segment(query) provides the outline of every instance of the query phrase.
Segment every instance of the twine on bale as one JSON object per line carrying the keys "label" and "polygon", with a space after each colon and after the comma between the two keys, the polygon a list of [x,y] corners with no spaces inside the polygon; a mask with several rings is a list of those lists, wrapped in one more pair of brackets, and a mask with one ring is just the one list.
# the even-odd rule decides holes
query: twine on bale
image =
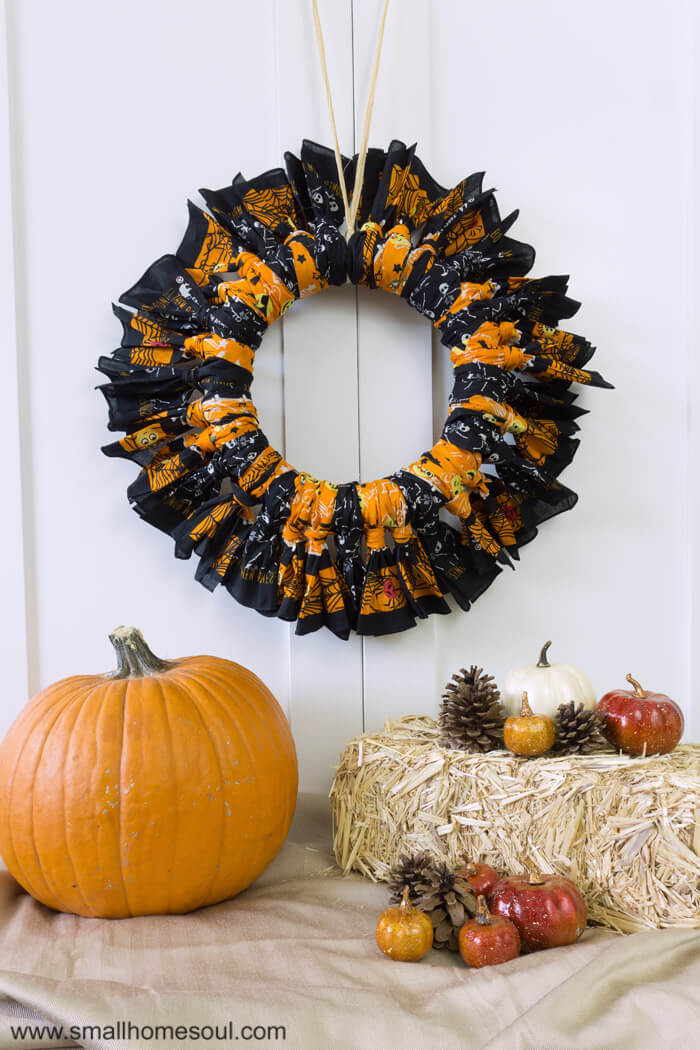
{"label": "twine on bale", "polygon": [[681,745],[671,753],[642,759],[607,750],[591,754],[521,759],[505,751],[473,754],[440,746],[440,727],[433,718],[412,716],[387,724],[382,732],[353,740],[344,751],[331,791],[336,859],[343,872],[356,870],[373,880],[385,880],[403,855],[425,850],[454,867],[481,859],[503,872],[522,873],[528,857],[543,871],[565,875],[579,884],[591,921],[625,934],[662,927],[700,927],[700,745]]}

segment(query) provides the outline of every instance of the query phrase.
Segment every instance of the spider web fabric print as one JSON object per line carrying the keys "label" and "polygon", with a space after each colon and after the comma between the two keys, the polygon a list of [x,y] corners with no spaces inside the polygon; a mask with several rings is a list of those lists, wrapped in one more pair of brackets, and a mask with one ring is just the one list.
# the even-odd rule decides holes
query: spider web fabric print
{"label": "spider web fabric print", "polygon": [[[98,360],[110,431],[123,434],[102,448],[106,456],[132,459],[140,471],[126,492],[138,516],[172,537],[179,559],[198,558],[195,578],[210,591],[221,585],[242,605],[295,623],[299,635],[325,627],[341,638],[357,633],[379,635],[405,630],[429,615],[450,613],[452,601],[466,611],[535,536],[542,522],[574,506],[578,497],[559,478],[576,453],[581,415],[576,388],[611,386],[587,366],[595,350],[585,338],[559,326],[580,307],[568,294],[566,276],[529,277],[535,251],[509,234],[518,213],[501,217],[494,195],[477,172],[447,190],[430,175],[412,147],[394,139],[386,149],[368,150],[355,232],[347,245],[341,230],[344,214],[333,151],[305,140],[298,156],[286,153],[284,166],[249,180],[237,174],[229,186],[201,192],[206,208],[188,202],[188,225],[178,250],[155,261],[113,308],[122,328],[119,348]],[[387,478],[331,484],[292,466],[267,442],[252,396],[255,356],[267,330],[299,300],[347,282],[395,294],[432,323],[451,358],[454,380],[444,427],[435,445]],[[341,159],[352,194],[358,157]]]}

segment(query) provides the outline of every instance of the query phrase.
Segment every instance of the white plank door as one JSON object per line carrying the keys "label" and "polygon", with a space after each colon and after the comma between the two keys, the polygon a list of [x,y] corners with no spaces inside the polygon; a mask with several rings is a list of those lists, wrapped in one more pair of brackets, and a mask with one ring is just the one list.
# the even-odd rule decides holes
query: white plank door
{"label": "white plank door", "polygon": [[[258,0],[254,7],[225,0],[126,0],[110,7],[83,0],[0,0],[7,22],[7,77],[0,86],[0,180],[5,438],[1,653],[6,678],[0,732],[14,719],[30,692],[64,675],[110,668],[107,632],[120,622],[136,622],[163,656],[208,652],[244,662],[267,682],[290,714],[300,753],[303,788],[324,791],[345,740],[398,714],[436,710],[442,684],[456,668],[475,661],[502,679],[511,665],[533,658],[541,641],[554,634],[553,656],[585,665],[599,692],[622,683],[626,671],[678,698],[697,724],[698,496],[691,484],[698,465],[696,334],[697,233],[692,176],[698,145],[693,129],[699,86],[690,61],[698,14],[686,0],[669,0],[660,19],[655,5],[612,5],[602,0],[555,6],[548,0],[481,5],[454,0],[391,0],[370,143],[385,147],[394,136],[412,144],[437,180],[450,187],[471,170],[485,170],[504,212],[522,208],[513,233],[538,248],[537,273],[572,272],[571,293],[585,304],[571,325],[601,347],[595,363],[616,385],[615,392],[586,392],[581,452],[564,478],[582,497],[575,511],[544,526],[513,575],[506,570],[469,613],[433,618],[401,636],[341,642],[325,633],[299,639],[291,626],[241,608],[224,592],[211,596],[192,580],[195,565],[174,560],[170,541],[138,520],[125,503],[133,466],[104,458],[98,449],[108,438],[94,364],[119,338],[109,305],[158,256],[177,247],[186,222],[185,202],[201,186],[222,186],[241,168],[248,177],[276,166],[307,137],[331,144],[308,0]],[[267,336],[257,358],[255,395],[266,434],[294,465],[334,480],[371,479],[403,466],[432,444],[444,416],[451,371],[444,347],[434,346],[428,324],[393,296],[344,287],[297,305]],[[320,0],[342,149],[352,154],[359,139],[382,0]]]}
{"label": "white plank door", "polygon": [[[120,622],[139,624],[155,651],[171,657],[204,651],[244,662],[265,680],[286,708],[289,704],[288,627],[239,607],[224,590],[211,595],[193,580],[195,564],[174,559],[171,540],[142,523],[127,505],[125,489],[136,473],[132,463],[104,458],[99,446],[109,440],[104,401],[94,388],[101,379],[93,366],[118,343],[119,329],[110,305],[159,255],[176,250],[187,223],[186,198],[198,199],[199,186],[225,186],[240,167],[252,176],[280,163],[277,66],[274,49],[277,3],[261,0],[246,14],[238,4],[209,0],[194,5],[183,0],[129,0],[107,7],[80,0],[27,0],[11,4],[10,34],[14,196],[22,385],[19,412],[25,442],[22,461],[25,504],[32,516],[24,522],[31,632],[36,640],[29,653],[33,689],[72,673],[109,670],[113,660],[106,634]],[[281,444],[284,430],[281,330],[273,328],[266,338],[256,379],[258,404],[270,441]],[[5,666],[21,661],[21,602],[4,606],[3,641],[20,655],[4,658]],[[27,698],[20,681],[7,703],[7,717],[14,717]],[[21,563],[20,544],[8,541],[3,550],[5,570]]]}

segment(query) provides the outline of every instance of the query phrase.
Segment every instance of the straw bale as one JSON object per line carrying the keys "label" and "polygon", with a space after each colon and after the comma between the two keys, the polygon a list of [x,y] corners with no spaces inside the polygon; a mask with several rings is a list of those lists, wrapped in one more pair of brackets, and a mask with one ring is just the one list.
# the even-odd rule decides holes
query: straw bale
{"label": "straw bale", "polygon": [[668,755],[632,758],[607,749],[586,755],[522,759],[502,750],[479,755],[441,747],[438,722],[425,716],[411,716],[387,723],[383,731],[353,740],[344,751],[331,791],[336,860],[343,871],[357,870],[373,880],[385,880],[402,855],[424,849],[455,867],[469,860],[483,860],[510,874],[525,871],[524,858],[530,858],[545,871],[566,875],[578,884],[586,901],[590,920],[624,933],[663,927],[700,927],[700,745],[681,745]]}

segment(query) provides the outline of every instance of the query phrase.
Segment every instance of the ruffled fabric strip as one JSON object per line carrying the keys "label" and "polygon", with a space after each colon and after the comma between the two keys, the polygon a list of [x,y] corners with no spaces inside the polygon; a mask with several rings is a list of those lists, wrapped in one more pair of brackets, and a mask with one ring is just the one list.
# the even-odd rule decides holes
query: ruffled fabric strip
{"label": "ruffled fabric strip", "polygon": [[[305,140],[299,157],[287,153],[284,166],[247,181],[240,173],[227,188],[200,191],[209,211],[188,202],[189,223],[177,253],[159,258],[113,308],[123,330],[119,348],[97,362],[108,407],[108,429],[122,435],[102,449],[108,456],[132,459],[141,470],[126,494],[139,516],[173,538],[176,558],[199,558],[195,576],[208,590],[222,584],[240,604],[294,623],[300,635],[326,627],[342,639],[350,634],[379,635],[405,630],[430,614],[450,612],[447,595],[467,610],[547,519],[574,506],[577,496],[558,479],[577,451],[580,409],[571,386],[610,387],[600,374],[587,368],[594,351],[588,340],[559,327],[580,305],[568,296],[566,277],[528,278],[535,251],[508,235],[518,212],[501,219],[493,191],[483,188],[483,174],[470,175],[449,191],[437,184],[411,148],[398,141],[367,153],[356,231],[347,245],[343,233],[344,213],[333,151]],[[393,293],[431,321],[450,354],[455,376],[441,439],[413,463],[385,479],[336,486],[297,471],[266,441],[251,394],[255,357],[266,330],[298,300],[347,281]],[[350,193],[358,159],[342,158]]]}

